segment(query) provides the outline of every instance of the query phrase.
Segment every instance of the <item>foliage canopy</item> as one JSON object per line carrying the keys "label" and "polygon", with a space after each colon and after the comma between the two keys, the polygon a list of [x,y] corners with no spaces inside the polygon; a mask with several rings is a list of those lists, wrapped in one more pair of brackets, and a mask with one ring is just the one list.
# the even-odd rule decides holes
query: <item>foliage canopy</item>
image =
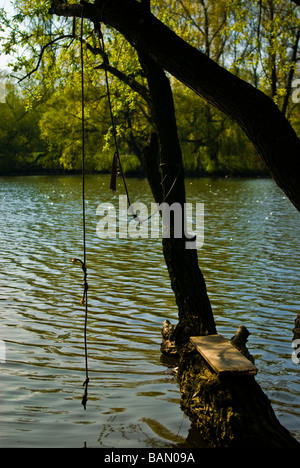
{"label": "foliage canopy", "polygon": [[[4,10],[0,11],[1,28],[5,38],[1,45],[2,53],[14,56],[6,103],[2,103],[3,117],[0,133],[0,169],[2,173],[21,170],[78,170],[80,162],[80,109],[81,105],[80,76],[80,25],[78,20],[53,18],[49,13],[49,0],[20,0],[14,3],[15,14],[11,19]],[[299,107],[291,100],[293,79],[297,77],[297,68],[299,59],[300,19],[297,7],[289,0],[171,0],[157,0],[152,2],[152,12],[180,36],[216,62],[250,83],[272,98],[299,133]],[[146,83],[135,51],[118,32],[108,27],[103,30],[107,50],[103,51],[93,31],[95,25],[85,20],[83,37],[85,54],[87,168],[91,171],[108,171],[111,163],[111,131],[103,69],[105,59],[108,67],[111,93],[121,150],[124,155],[124,171],[134,173],[143,171],[141,155],[154,123],[151,114]],[[251,175],[266,172],[263,164],[241,129],[227,117],[172,79],[179,137],[182,145],[185,169],[191,174],[242,174]],[[12,138],[12,127],[19,137]]]}

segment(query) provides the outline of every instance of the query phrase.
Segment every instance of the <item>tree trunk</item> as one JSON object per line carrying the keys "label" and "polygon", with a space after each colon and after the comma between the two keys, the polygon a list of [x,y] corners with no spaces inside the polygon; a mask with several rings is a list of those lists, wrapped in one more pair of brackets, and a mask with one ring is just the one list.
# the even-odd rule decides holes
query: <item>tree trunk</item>
{"label": "tree trunk", "polygon": [[166,70],[196,93],[221,110],[239,124],[253,143],[260,154],[277,184],[282,189],[298,210],[300,210],[300,180],[298,166],[300,150],[300,141],[290,124],[271,99],[249,84],[229,72],[183,40],[151,14],[145,7],[135,0],[96,0],[95,4],[70,5],[53,2],[50,12],[63,16],[83,16],[97,22],[104,22],[121,32],[134,47],[146,54]]}
{"label": "tree trunk", "polygon": [[[190,336],[210,334],[216,332],[212,311],[207,293],[204,279],[198,264],[197,249],[185,249],[186,238],[184,234],[185,218],[184,204],[186,200],[185,192],[182,155],[178,137],[173,98],[170,82],[161,67],[145,54],[139,52],[140,61],[148,82],[149,90],[152,98],[153,114],[158,136],[160,157],[160,164],[162,176],[162,189],[159,200],[155,197],[158,203],[165,202],[170,206],[176,202],[181,206],[182,220],[182,238],[175,238],[174,225],[174,219],[170,221],[170,237],[163,238],[163,251],[178,309],[179,322],[175,329],[174,338],[177,346],[181,347],[189,341]],[[158,177],[151,177],[151,184],[154,195],[158,190]],[[153,157],[152,165],[157,164],[157,158]],[[148,177],[151,165],[148,157]],[[157,174],[158,169],[152,169],[152,174]]]}
{"label": "tree trunk", "polygon": [[251,449],[264,448],[300,448],[299,444],[279,422],[268,399],[253,376],[246,376],[229,375],[221,377],[213,372],[206,364],[194,347],[190,345],[185,349],[179,364],[179,373],[178,377],[181,393],[181,407],[197,428],[209,448],[247,448]]}
{"label": "tree trunk", "polygon": [[[206,290],[205,282],[198,264],[196,249],[185,249],[185,238],[174,238],[174,232],[171,228],[172,237],[163,239],[163,251],[173,290],[175,294],[179,315],[179,321],[174,331],[168,320],[164,322],[162,351],[171,356],[180,354],[179,371],[179,381],[181,393],[181,407],[198,429],[209,447],[237,447],[286,448],[299,447],[298,443],[278,421],[268,399],[252,376],[230,376],[220,378],[209,369],[197,351],[188,344],[191,335],[203,335],[216,333],[215,323]],[[156,152],[155,137],[151,138],[153,153],[148,153],[147,168],[152,168],[149,182],[160,203],[162,197],[170,204],[178,202],[183,206],[185,202],[185,192],[181,151],[178,139],[172,92],[169,81],[162,68],[145,55],[140,53],[140,61],[147,79],[152,100],[154,120],[157,128],[162,172],[162,191],[158,192],[158,172]],[[241,326],[231,342],[248,358],[253,360],[245,345],[249,332]]]}

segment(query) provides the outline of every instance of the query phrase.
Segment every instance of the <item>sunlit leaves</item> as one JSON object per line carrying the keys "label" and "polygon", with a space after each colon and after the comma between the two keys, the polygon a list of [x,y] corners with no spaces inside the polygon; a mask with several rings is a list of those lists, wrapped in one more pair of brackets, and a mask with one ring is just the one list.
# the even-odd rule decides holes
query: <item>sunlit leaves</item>
{"label": "sunlit leaves", "polygon": [[[284,101],[288,99],[287,115],[297,127],[298,108],[291,102],[289,85],[292,76],[298,74],[299,53],[294,57],[297,33],[300,29],[299,9],[289,0],[152,0],[152,11],[157,17],[184,39],[215,61],[268,94],[282,108]],[[15,16],[8,19],[4,11],[0,10],[1,28],[7,39],[1,42],[1,52],[16,57],[13,69],[14,76],[22,78],[39,66],[37,70],[21,83],[27,110],[32,110],[37,103],[49,102],[40,117],[41,134],[55,158],[59,157],[62,167],[70,169],[79,168],[80,142],[81,72],[80,65],[80,19],[59,19],[48,14],[50,0],[17,0],[15,4]],[[233,157],[242,159],[245,145],[241,132],[222,115],[209,109],[204,102],[196,101],[194,96],[175,80],[171,80],[176,97],[178,127],[186,161],[190,167],[201,168],[212,171],[230,164],[237,166]],[[113,74],[113,69],[118,70],[143,86],[147,86],[141,70],[136,51],[118,32],[102,25],[105,41],[105,53],[112,68],[108,76],[114,117],[116,122],[117,136],[123,153],[139,155],[148,138],[152,125],[149,107],[142,96]],[[106,166],[113,148],[112,128],[107,105],[107,94],[101,45],[93,33],[94,25],[85,19],[83,32],[84,54],[85,105],[87,132],[87,150],[88,166],[92,169]]]}
{"label": "sunlit leaves", "polygon": [[46,148],[40,138],[38,124],[40,117],[40,111],[37,107],[34,111],[29,111],[26,107],[24,101],[18,94],[13,86],[7,84],[7,94],[5,103],[0,103],[1,116],[0,123],[0,172],[3,173],[26,169],[30,168],[35,161],[41,160],[45,153]]}
{"label": "sunlit leaves", "polygon": [[296,41],[297,33],[300,29],[300,20],[299,9],[289,0],[258,0],[254,1],[242,0],[228,0],[227,4],[230,20],[227,24],[227,36],[235,39],[232,43],[233,60],[231,65],[232,69],[241,73],[251,82],[271,96],[279,103],[282,95],[288,84],[289,71],[296,65],[292,58],[292,52]]}

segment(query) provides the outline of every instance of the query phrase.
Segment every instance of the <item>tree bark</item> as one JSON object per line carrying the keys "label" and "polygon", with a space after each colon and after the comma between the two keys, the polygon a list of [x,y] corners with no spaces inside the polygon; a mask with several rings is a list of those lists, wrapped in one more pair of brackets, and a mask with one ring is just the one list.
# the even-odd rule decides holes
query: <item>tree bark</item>
{"label": "tree bark", "polygon": [[209,448],[296,448],[300,448],[299,443],[292,436],[287,429],[282,426],[276,416],[269,400],[260,387],[253,376],[247,376],[229,375],[221,377],[210,370],[194,347],[190,345],[185,349],[179,364],[178,378],[181,392],[181,407],[197,428]]}
{"label": "tree bark", "polygon": [[271,99],[249,84],[224,69],[202,53],[184,41],[162,23],[143,6],[135,0],[96,0],[95,4],[72,5],[62,4],[54,2],[50,12],[62,16],[82,16],[96,22],[103,22],[119,30],[133,46],[142,51],[175,77],[202,97],[229,116],[239,124],[253,143],[264,161],[277,184],[284,192],[298,210],[300,210],[300,181],[298,168],[300,149],[300,141],[290,124]]}

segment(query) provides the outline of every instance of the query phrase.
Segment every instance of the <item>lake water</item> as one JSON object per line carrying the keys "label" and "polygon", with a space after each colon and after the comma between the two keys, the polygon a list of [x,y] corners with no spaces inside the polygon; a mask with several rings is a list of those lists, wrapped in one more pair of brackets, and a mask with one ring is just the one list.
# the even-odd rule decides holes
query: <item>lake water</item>
{"label": "lake water", "polygon": [[[109,191],[109,176],[95,175],[86,178],[86,213],[88,290],[88,359],[90,380],[86,411],[81,404],[85,371],[83,331],[85,310],[80,301],[83,291],[83,273],[79,265],[71,264],[72,257],[82,258],[82,227],[81,178],[77,176],[0,177],[0,332],[2,359],[0,366],[0,447],[105,447],[140,448],[197,447],[198,441],[188,419],[180,409],[178,384],[160,355],[161,327],[166,318],[176,324],[177,312],[162,254],[160,239],[100,239],[96,234],[96,226],[100,218],[96,213],[98,205],[106,201],[118,205],[118,196],[125,193],[121,182],[115,195]],[[300,365],[292,361],[292,347],[294,320],[300,308],[299,288],[300,270],[300,215],[271,179],[186,179],[188,202],[204,203],[205,223],[204,245],[199,251],[199,263],[205,277],[218,331],[229,340],[240,324],[245,324],[251,333],[248,344],[259,371],[256,378],[270,399],[280,421],[300,442]],[[153,202],[146,180],[128,179],[131,201]]]}

